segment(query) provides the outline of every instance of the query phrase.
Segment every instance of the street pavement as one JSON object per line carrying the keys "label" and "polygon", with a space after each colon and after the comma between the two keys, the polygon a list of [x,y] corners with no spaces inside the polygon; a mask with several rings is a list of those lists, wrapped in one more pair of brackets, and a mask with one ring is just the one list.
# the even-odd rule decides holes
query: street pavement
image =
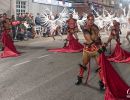
{"label": "street pavement", "polygon": [[[83,84],[79,86],[75,86],[75,83],[77,79],[77,76],[79,68],[78,64],[81,62],[82,52],[78,53],[60,53],[48,52],[47,50],[49,49],[62,47],[64,42],[63,40],[67,36],[63,36],[62,40],[58,35],[54,41],[51,37],[47,38],[40,37],[32,40],[24,41],[19,41],[15,42],[15,44],[17,48],[21,53],[22,54],[18,57],[2,58],[0,60],[0,100],[103,100],[104,98],[104,93],[99,90],[98,82],[99,80],[98,76],[99,75],[94,72],[97,67],[94,60],[92,58],[91,65],[91,74],[90,78],[88,82],[89,85],[85,85]],[[120,63],[112,63],[114,67],[123,79],[130,85],[130,64]],[[130,51],[130,47],[125,39],[125,35],[122,35],[122,47],[128,51]],[[108,35],[102,33],[102,38],[105,42]],[[80,42],[83,43],[84,41],[82,34],[79,34]],[[112,43],[113,49],[114,47],[114,40]],[[86,72],[84,76],[84,82],[86,77],[86,76]],[[110,53],[108,49],[107,54]]]}

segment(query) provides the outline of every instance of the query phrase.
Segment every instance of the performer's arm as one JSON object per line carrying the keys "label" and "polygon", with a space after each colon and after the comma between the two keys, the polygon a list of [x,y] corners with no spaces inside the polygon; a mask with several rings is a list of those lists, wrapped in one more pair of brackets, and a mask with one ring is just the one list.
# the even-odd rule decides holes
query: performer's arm
{"label": "performer's arm", "polygon": [[74,32],[74,35],[77,40],[78,40],[78,37],[77,32]]}
{"label": "performer's arm", "polygon": [[77,20],[75,20],[75,30],[74,35],[77,40],[78,40],[78,36],[77,33],[78,29]]}
{"label": "performer's arm", "polygon": [[111,32],[108,39],[106,43],[105,44],[104,42],[105,46],[109,46],[108,45],[111,41],[113,39],[113,35],[114,37],[116,33],[115,30],[116,29],[111,29]]}

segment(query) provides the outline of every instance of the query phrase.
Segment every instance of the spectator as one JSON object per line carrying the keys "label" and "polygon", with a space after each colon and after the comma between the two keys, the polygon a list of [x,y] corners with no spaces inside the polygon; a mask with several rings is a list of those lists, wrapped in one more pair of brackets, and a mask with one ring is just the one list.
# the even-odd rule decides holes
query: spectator
{"label": "spectator", "polygon": [[37,13],[37,15],[35,19],[35,24],[37,25],[41,25],[41,18],[39,13]]}
{"label": "spectator", "polygon": [[4,13],[3,16],[3,20],[6,20],[4,19],[8,18],[6,13]]}

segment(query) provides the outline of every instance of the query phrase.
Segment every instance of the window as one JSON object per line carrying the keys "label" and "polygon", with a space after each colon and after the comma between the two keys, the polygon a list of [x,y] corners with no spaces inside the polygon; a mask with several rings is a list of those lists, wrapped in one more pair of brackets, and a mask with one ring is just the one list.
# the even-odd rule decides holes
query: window
{"label": "window", "polygon": [[26,1],[17,1],[16,4],[16,13],[19,14],[24,14],[26,11]]}

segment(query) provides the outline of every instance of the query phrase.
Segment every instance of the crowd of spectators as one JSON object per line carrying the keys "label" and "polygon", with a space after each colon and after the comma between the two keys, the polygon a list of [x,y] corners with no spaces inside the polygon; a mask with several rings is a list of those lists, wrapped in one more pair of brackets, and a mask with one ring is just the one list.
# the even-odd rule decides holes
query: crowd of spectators
{"label": "crowd of spectators", "polygon": [[2,30],[3,32],[2,26],[3,28],[2,22],[7,18],[11,19],[10,20],[11,28],[11,36],[13,40],[15,39],[19,40],[23,40],[31,38],[34,38],[35,34],[34,24],[35,26],[35,24],[32,14],[27,13],[25,14],[21,14],[23,15],[18,14],[16,18],[15,17],[13,14],[10,18],[5,12],[4,14],[0,14],[0,35],[2,35]]}
{"label": "crowd of spectators", "polygon": [[[11,23],[12,28],[11,26],[12,33],[11,35],[13,40],[27,40],[31,38],[32,39],[40,35],[41,36],[46,37],[51,36],[51,29],[50,25],[44,25],[44,22],[42,21],[42,17],[38,12],[35,18],[34,17],[31,13],[19,14],[16,15],[16,18],[13,14],[10,18],[5,12],[4,14],[0,14],[0,36],[2,33],[2,22],[5,18],[9,18]],[[55,14],[54,19],[55,19],[59,18],[58,14]],[[65,34],[65,31],[64,30],[66,29],[61,29]],[[64,28],[65,25],[63,23],[63,28]],[[56,33],[55,35],[57,35]]]}

